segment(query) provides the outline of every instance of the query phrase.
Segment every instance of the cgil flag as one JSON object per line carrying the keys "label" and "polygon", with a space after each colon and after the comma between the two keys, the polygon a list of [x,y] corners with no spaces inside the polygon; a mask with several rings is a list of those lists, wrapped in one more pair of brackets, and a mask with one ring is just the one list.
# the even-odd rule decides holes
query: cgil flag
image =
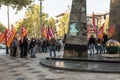
{"label": "cgil flag", "polygon": [[13,26],[12,24],[12,30],[6,29],[5,34],[5,43],[8,48],[11,44],[16,34],[16,30]]}
{"label": "cgil flag", "polygon": [[23,25],[21,28],[21,30],[22,40],[28,33],[28,32]]}
{"label": "cgil flag", "polygon": [[9,40],[12,33],[9,29],[6,29],[5,32],[5,43],[8,48],[9,46],[8,43],[9,45]]}
{"label": "cgil flag", "polygon": [[104,29],[105,34],[109,26],[109,18],[107,17],[105,21],[104,28]]}
{"label": "cgil flag", "polygon": [[108,38],[112,37],[112,35],[113,35],[115,31],[115,27],[116,25],[115,24],[113,25],[112,26],[108,28]]}
{"label": "cgil flag", "polygon": [[4,33],[0,32],[0,43],[4,40],[5,36]]}
{"label": "cgil flag", "polygon": [[48,27],[47,36],[48,41],[49,40],[54,37],[54,33],[53,29]]}
{"label": "cgil flag", "polygon": [[12,30],[11,31],[12,33],[8,42],[8,45],[9,47],[12,42],[16,34],[16,30],[13,26],[12,24]]}
{"label": "cgil flag", "polygon": [[47,38],[47,28],[46,30],[45,26],[42,26],[42,37]]}
{"label": "cgil flag", "polygon": [[103,38],[104,28],[104,22],[103,25],[99,28],[98,32],[98,36],[101,40]]}
{"label": "cgil flag", "polygon": [[90,33],[90,26],[87,26],[87,32]]}
{"label": "cgil flag", "polygon": [[95,20],[95,16],[93,11],[92,20],[92,22],[94,31],[95,33],[97,28],[96,27]]}
{"label": "cgil flag", "polygon": [[87,39],[91,38],[90,37],[90,26],[91,25],[87,26]]}

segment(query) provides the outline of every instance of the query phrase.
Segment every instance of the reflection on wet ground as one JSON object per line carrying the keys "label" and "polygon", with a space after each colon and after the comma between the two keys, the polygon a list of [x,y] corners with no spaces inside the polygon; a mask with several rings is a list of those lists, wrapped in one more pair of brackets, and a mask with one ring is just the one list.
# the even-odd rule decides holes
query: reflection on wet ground
{"label": "reflection on wet ground", "polygon": [[104,62],[94,62],[82,61],[78,61],[64,60],[60,61],[62,60],[53,60],[45,59],[41,59],[40,64],[44,65],[45,66],[58,69],[70,70],[77,71],[86,71],[90,72],[88,71],[95,72],[109,72],[120,73],[120,63],[117,63],[113,62],[115,63],[109,62],[111,63],[106,62],[108,63]]}
{"label": "reflection on wet ground", "polygon": [[47,57],[47,59],[54,59],[57,60],[55,59],[60,60],[77,60],[75,61],[80,60],[88,60],[101,61],[107,61],[116,62],[120,62],[120,54],[97,54],[89,55],[89,53],[87,58],[80,57],[82,58],[63,58],[62,56],[52,57]]}
{"label": "reflection on wet ground", "polygon": [[[48,57],[45,59],[41,59],[40,64],[41,64],[48,67],[60,69],[70,70],[79,71],[85,71],[100,72],[109,72],[120,73],[120,59],[118,54],[95,54],[93,55],[88,55],[88,57],[86,58],[64,58],[60,56],[56,57]],[[115,56],[117,55],[117,57]]]}

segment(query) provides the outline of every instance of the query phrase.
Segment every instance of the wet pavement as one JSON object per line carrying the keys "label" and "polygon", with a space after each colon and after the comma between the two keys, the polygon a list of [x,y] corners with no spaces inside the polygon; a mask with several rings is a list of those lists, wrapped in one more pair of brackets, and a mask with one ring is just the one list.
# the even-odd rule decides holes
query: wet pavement
{"label": "wet pavement", "polygon": [[116,62],[117,63],[113,62],[115,63],[111,62],[110,63],[108,62],[100,62],[88,61],[84,61],[80,60],[82,61],[78,61],[64,60],[56,60],[46,59],[42,59],[40,63],[41,64],[48,67],[56,69],[66,70],[75,71],[79,71],[92,72],[96,72],[111,73],[120,73],[120,63]]}
{"label": "wet pavement", "polygon": [[[120,57],[119,59],[120,55],[118,54],[92,54],[92,55],[88,55],[88,57],[86,58],[63,58],[61,54],[61,56],[53,57],[47,57],[46,59],[42,59],[40,60],[40,64],[45,66],[48,67],[56,69],[67,70],[74,71],[78,71],[91,72],[95,72],[110,73],[120,73]],[[87,53],[89,54],[89,52]],[[115,57],[116,56],[118,57]]]}
{"label": "wet pavement", "polygon": [[[78,72],[63,70],[54,69],[45,67],[39,64],[40,59],[44,58],[49,57],[49,54],[47,53],[38,53],[36,54],[37,58],[30,58],[30,55],[28,55],[28,58],[18,58],[20,57],[15,58],[11,57],[8,55],[4,54],[0,55],[0,80],[120,80],[120,74],[118,73],[114,74],[116,73],[99,73],[93,72],[95,73],[89,72],[84,72],[80,71]],[[60,63],[62,68],[63,67],[63,63],[61,62],[57,63],[56,62],[56,66],[59,66]],[[63,52],[59,52],[58,51],[57,56],[61,56]],[[80,65],[76,64],[74,64],[78,66]],[[87,65],[85,62],[84,65]],[[68,65],[70,64],[65,64]],[[73,61],[72,63],[74,63]],[[112,64],[111,66],[113,66]]]}

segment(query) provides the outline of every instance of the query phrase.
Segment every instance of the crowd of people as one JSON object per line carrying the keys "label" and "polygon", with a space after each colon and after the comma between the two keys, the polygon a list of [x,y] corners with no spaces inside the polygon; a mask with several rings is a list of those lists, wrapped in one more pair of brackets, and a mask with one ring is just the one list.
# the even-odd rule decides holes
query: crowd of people
{"label": "crowd of people", "polygon": [[88,41],[88,48],[90,51],[90,55],[93,54],[101,54],[106,53],[106,42],[108,41],[108,37],[107,34],[104,33],[102,38],[98,37],[99,38],[95,38],[92,34]]}
{"label": "crowd of people", "polygon": [[[30,38],[32,39],[30,40],[29,41],[26,35],[24,38],[18,41],[17,38],[14,38],[10,47],[10,55],[14,57],[15,57],[19,54],[21,58],[29,57],[28,56],[29,53],[31,58],[35,58],[37,56],[34,54],[39,53],[49,53],[50,55],[50,57],[56,57],[56,51],[60,52],[61,50],[61,46],[64,45],[64,40],[60,39],[51,38],[51,40],[43,39]],[[88,48],[90,51],[90,55],[95,54],[99,54],[106,53],[106,42],[108,41],[108,37],[107,34],[104,33],[103,38],[97,37],[99,38],[95,38],[92,34],[91,36],[88,40]],[[7,54],[8,54],[8,53],[6,50]]]}
{"label": "crowd of people", "polygon": [[28,56],[29,53],[31,58],[35,58],[37,56],[34,54],[39,53],[47,53],[47,51],[50,55],[50,57],[54,57],[52,56],[56,57],[56,51],[60,52],[61,51],[61,47],[63,44],[63,43],[62,39],[58,39],[52,38],[50,39],[52,40],[42,39],[31,38],[31,40],[27,40],[29,39],[25,36],[24,38],[18,41],[17,38],[14,38],[12,43],[10,47],[10,55],[14,57],[15,57],[19,54],[21,58],[29,57]]}

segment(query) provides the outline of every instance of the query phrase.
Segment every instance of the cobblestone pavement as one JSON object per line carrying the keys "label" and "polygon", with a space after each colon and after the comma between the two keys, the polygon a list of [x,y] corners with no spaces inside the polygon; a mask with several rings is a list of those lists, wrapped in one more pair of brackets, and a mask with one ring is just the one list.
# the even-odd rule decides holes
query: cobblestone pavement
{"label": "cobblestone pavement", "polygon": [[[56,70],[44,67],[39,64],[40,58],[44,58],[49,56],[49,54],[47,53],[37,53],[37,58],[29,58],[29,55],[28,58],[18,58],[20,57],[15,58],[11,57],[8,55],[0,55],[0,80],[120,80],[120,74],[116,74],[102,73],[98,73],[82,72],[75,72],[59,70]],[[62,52],[60,52],[56,54],[58,54],[58,56],[60,56],[62,55]]]}

